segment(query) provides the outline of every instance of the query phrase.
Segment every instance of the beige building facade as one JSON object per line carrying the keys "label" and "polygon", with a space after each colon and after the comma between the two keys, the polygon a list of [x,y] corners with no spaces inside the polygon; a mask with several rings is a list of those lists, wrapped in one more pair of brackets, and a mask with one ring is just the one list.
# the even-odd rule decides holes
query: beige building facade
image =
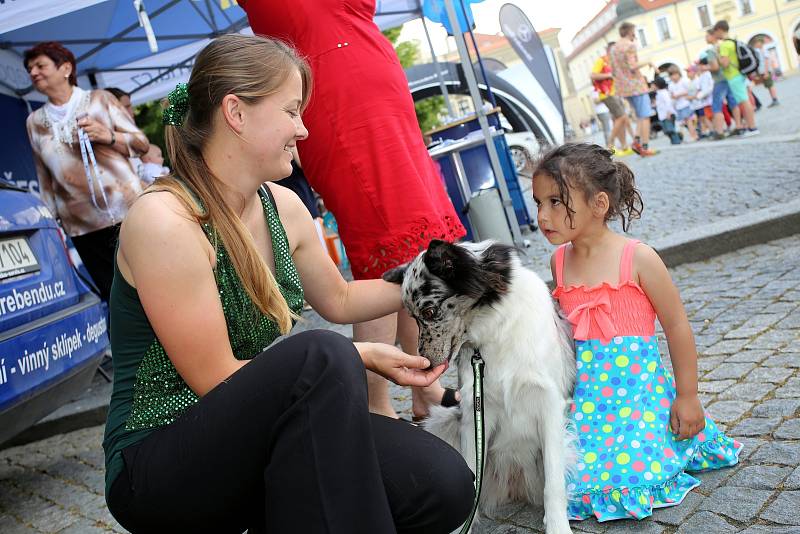
{"label": "beige building facade", "polygon": [[[580,116],[579,122],[594,116],[594,105],[591,99],[592,84],[589,76],[596,59],[603,55],[608,42],[619,40],[618,26],[625,21],[635,24],[640,61],[648,61],[659,67],[671,63],[683,68],[697,61],[700,55],[708,46],[705,40],[706,30],[719,20],[727,20],[731,28],[731,36],[742,41],[752,43],[759,35],[765,39],[765,50],[773,66],[784,73],[796,71],[800,65],[800,61],[792,43],[792,35],[800,26],[800,0],[612,0],[572,38],[573,50],[566,58],[567,67],[575,86],[577,104],[572,111]],[[642,73],[650,79],[655,73],[645,68]]]}

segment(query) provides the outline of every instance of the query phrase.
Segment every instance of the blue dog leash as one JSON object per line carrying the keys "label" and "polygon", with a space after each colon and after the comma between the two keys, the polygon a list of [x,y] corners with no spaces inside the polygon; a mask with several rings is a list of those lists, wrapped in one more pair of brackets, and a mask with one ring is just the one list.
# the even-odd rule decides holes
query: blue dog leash
{"label": "blue dog leash", "polygon": [[467,534],[474,520],[475,515],[477,511],[481,490],[484,466],[484,448],[485,436],[483,404],[482,400],[483,396],[483,373],[485,364],[479,350],[475,349],[471,360],[474,377],[474,414],[475,434],[476,456],[476,464],[475,497],[472,509],[459,534]]}

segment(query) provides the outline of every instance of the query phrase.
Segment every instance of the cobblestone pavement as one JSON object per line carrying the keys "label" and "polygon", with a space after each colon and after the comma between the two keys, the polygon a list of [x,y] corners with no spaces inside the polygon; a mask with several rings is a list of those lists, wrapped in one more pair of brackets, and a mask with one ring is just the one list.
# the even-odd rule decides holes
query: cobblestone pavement
{"label": "cobblestone pavement", "polygon": [[[681,292],[698,343],[701,399],[712,417],[730,435],[745,443],[740,464],[735,467],[698,475],[702,483],[677,507],[656,510],[651,518],[638,522],[627,521],[602,523],[591,520],[572,523],[574,532],[605,533],[643,532],[648,534],[671,533],[715,533],[744,532],[748,534],[800,532],[800,386],[800,314],[800,235],[752,247],[703,262],[683,265],[671,271]],[[511,506],[493,520],[483,524],[476,534],[501,534],[541,532],[541,512],[531,507]]]}
{"label": "cobblestone pavement", "polygon": [[[687,264],[672,270],[683,297],[700,346],[700,389],[705,406],[720,426],[745,443],[740,466],[699,476],[703,483],[678,507],[657,510],[652,518],[639,522],[626,521],[600,524],[592,520],[572,524],[575,532],[722,533],[742,531],[750,534],[800,532],[800,398],[800,354],[797,347],[800,333],[800,235],[745,249],[706,262]],[[103,497],[102,427],[98,426],[0,451],[0,531],[4,534],[42,533],[83,534],[123,532],[107,511]],[[512,506],[475,529],[475,534],[528,533],[541,531],[541,513],[533,507]],[[398,407],[408,416],[411,399],[407,389],[393,387],[392,392]],[[455,377],[449,372],[445,382],[452,383]]]}
{"label": "cobblestone pavement", "polygon": [[[762,135],[746,139],[738,138],[716,142],[708,141],[670,147],[662,135],[651,144],[662,152],[654,157],[644,158],[634,155],[621,159],[633,169],[644,203],[642,219],[632,222],[629,233],[642,241],[650,242],[670,234],[742,214],[748,211],[795,199],[800,193],[800,184],[795,171],[800,167],[800,137],[797,126],[800,122],[800,76],[794,76],[777,84],[781,105],[775,108],[764,108],[755,115]],[[532,268],[541,274],[548,272],[547,258],[554,249],[539,232],[528,235],[531,245],[526,251]]]}

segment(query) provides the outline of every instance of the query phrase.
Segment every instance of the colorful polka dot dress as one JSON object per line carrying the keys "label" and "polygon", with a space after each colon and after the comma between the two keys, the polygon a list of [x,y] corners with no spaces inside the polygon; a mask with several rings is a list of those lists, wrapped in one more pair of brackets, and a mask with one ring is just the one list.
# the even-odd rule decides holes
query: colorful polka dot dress
{"label": "colorful polka dot dress", "polygon": [[571,415],[578,437],[578,459],[576,469],[568,482],[569,499],[568,512],[570,520],[581,520],[593,516],[599,521],[632,518],[640,519],[650,516],[654,508],[678,505],[700,481],[688,473],[728,467],[737,464],[742,444],[724,435],[707,415],[705,429],[692,439],[678,441],[669,426],[670,409],[676,393],[673,377],[663,365],[655,335],[655,312],[644,291],[631,277],[633,254],[637,241],[629,241],[624,248],[620,266],[620,282],[616,285],[605,283],[592,287],[563,285],[564,244],[556,252],[556,288],[554,294],[573,326],[577,363],[577,375]]}

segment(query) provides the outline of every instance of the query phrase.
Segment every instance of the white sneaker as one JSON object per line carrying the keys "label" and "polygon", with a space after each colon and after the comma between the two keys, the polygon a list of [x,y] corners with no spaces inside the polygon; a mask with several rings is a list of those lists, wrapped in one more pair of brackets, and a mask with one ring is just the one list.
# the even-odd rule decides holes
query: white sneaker
{"label": "white sneaker", "polygon": [[760,131],[756,128],[752,128],[754,129],[748,129],[743,132],[742,137],[752,137],[760,134]]}

